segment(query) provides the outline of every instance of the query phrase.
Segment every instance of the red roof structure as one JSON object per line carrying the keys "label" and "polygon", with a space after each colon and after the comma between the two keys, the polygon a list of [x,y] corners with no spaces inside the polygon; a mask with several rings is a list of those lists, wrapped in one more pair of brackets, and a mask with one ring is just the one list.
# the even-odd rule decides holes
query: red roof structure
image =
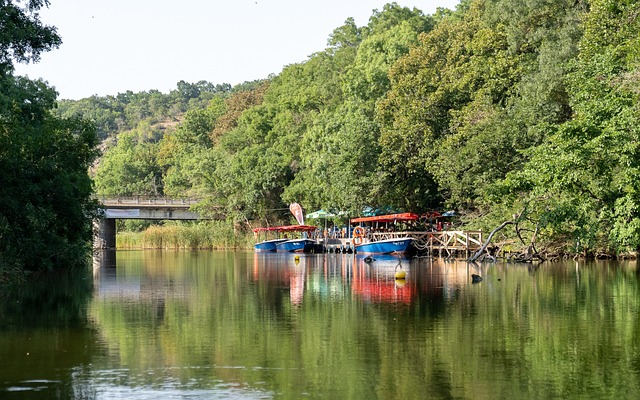
{"label": "red roof structure", "polygon": [[412,213],[399,213],[395,214],[391,214],[375,216],[354,218],[350,220],[351,223],[370,222],[381,222],[385,223],[390,222],[415,221],[419,219],[419,215]]}
{"label": "red roof structure", "polygon": [[289,225],[287,226],[263,227],[254,228],[253,231],[254,233],[263,232],[311,232],[316,230],[317,228],[316,226],[300,225]]}

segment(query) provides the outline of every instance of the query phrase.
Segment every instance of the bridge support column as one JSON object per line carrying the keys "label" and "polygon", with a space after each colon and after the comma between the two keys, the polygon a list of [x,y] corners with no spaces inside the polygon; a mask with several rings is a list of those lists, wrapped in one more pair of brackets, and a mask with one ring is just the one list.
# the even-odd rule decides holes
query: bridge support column
{"label": "bridge support column", "polygon": [[114,249],[116,246],[116,219],[110,218],[104,218],[106,219],[94,220],[94,249]]}

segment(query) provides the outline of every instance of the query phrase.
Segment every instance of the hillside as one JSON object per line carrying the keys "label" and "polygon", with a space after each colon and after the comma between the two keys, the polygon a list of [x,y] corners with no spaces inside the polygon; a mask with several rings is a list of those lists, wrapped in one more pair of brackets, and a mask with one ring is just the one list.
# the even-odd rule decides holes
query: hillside
{"label": "hillside", "polygon": [[281,73],[239,88],[204,83],[180,84],[169,96],[154,92],[60,103],[59,113],[78,113],[97,122],[102,140],[117,137],[117,143],[105,153],[95,177],[98,192],[107,195],[157,195],[197,197],[202,199],[201,212],[207,213],[207,204],[222,205],[233,220],[279,218],[279,210],[295,200],[308,210],[339,209],[356,214],[366,206],[385,206],[418,212],[445,207],[458,210],[467,226],[489,230],[507,220],[514,228],[499,234],[514,239],[520,249],[557,254],[633,254],[640,246],[637,104],[638,5],[631,1],[568,1],[463,0],[455,11],[443,10],[432,16],[391,3],[373,14],[365,27],[348,20],[329,35],[327,46],[300,63],[287,66]]}

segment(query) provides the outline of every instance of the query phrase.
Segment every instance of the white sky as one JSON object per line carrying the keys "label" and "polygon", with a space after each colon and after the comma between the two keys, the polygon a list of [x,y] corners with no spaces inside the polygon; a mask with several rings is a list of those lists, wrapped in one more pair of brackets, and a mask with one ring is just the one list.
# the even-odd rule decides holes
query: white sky
{"label": "white sky", "polygon": [[[166,93],[176,88],[176,83],[181,80],[192,83],[202,80],[211,82],[236,84],[280,73],[285,65],[306,61],[311,54],[325,49],[329,34],[352,16],[358,26],[366,25],[374,9],[382,10],[387,1],[381,0],[52,0],[49,9],[40,10],[42,22],[57,27],[63,42],[60,48],[44,54],[37,65],[16,65],[16,74],[43,79],[56,88],[61,99],[78,99],[94,95],[113,95],[130,90],[136,92],[156,89]],[[460,0],[396,0],[399,5],[419,9],[426,14],[433,14],[437,7],[454,9]]]}

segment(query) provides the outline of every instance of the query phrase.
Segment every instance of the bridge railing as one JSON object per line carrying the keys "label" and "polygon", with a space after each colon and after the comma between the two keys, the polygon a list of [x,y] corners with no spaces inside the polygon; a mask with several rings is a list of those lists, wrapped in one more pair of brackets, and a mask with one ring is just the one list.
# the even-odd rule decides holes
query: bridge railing
{"label": "bridge railing", "polygon": [[98,197],[97,200],[102,204],[106,206],[145,205],[172,206],[190,206],[196,204],[201,200],[197,199],[177,199],[162,197],[154,197],[137,196],[133,197]]}

